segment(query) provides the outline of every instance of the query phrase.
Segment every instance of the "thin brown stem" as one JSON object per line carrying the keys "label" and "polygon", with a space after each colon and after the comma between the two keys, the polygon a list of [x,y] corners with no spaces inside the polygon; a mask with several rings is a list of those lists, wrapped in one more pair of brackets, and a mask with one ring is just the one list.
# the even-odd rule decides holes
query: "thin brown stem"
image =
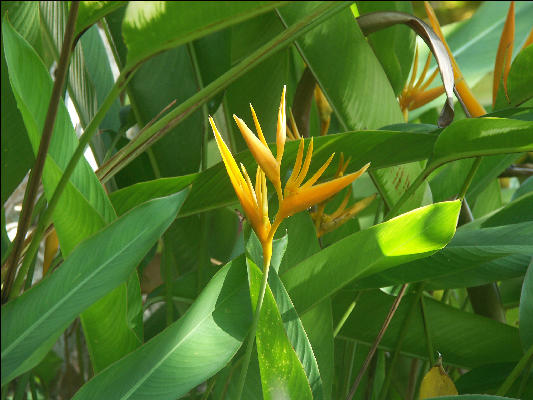
{"label": "thin brown stem", "polygon": [[408,283],[402,285],[400,291],[395,299],[383,324],[364,362],[362,367],[359,372],[353,384],[349,396],[348,394],[347,400],[351,400],[353,397],[374,355],[376,350],[388,327],[408,287]]}
{"label": "thin brown stem", "polygon": [[34,166],[31,170],[23,202],[23,207],[11,256],[2,293],[2,303],[7,302],[12,287],[19,258],[26,235],[31,221],[31,217],[39,185],[42,175],[46,158],[51,141],[58,108],[68,68],[74,36],[74,32],[79,6],[79,1],[73,1],[70,8],[68,19],[65,31],[64,38],[51,96],[43,128],[41,139]]}

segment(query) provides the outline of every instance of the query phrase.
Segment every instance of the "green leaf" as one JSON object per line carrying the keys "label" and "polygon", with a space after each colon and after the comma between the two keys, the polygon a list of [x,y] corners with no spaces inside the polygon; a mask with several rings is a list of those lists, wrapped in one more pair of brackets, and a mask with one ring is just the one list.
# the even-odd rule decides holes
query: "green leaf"
{"label": "green leaf", "polygon": [[[364,129],[372,129],[404,121],[393,91],[382,68],[356,23],[351,10],[347,9],[330,19],[319,27],[312,30],[297,41],[302,56],[313,73],[339,120],[345,130]],[[289,26],[319,5],[314,2],[304,2],[283,7],[279,11],[285,23]]]}
{"label": "green leaf", "polygon": [[[271,290],[267,284],[263,305],[256,332],[257,349],[264,399],[288,398],[313,399],[313,395],[303,367],[286,333],[282,319]],[[263,274],[251,260],[247,259],[252,307],[257,302]],[[316,375],[312,374],[310,378],[317,379]],[[303,355],[304,349],[300,349]],[[318,372],[315,364],[316,372]]]}
{"label": "green leaf", "polygon": [[300,318],[312,347],[320,373],[325,399],[332,399],[332,387],[334,380],[334,346],[333,335],[332,304],[331,299],[326,299],[299,317]]}
{"label": "green leaf", "polygon": [[[496,392],[516,365],[516,363],[498,363],[485,365],[475,368],[460,376],[455,382],[457,388],[460,393],[492,393]],[[533,393],[533,374],[529,373],[529,378],[523,375],[519,377],[507,395],[518,398],[530,398]],[[519,388],[523,378],[528,380],[526,391],[519,395]]]}
{"label": "green leaf", "polygon": [[118,215],[121,215],[137,205],[154,198],[165,196],[175,193],[183,189],[192,183],[197,178],[198,174],[189,174],[191,175],[159,179],[135,184],[111,193],[110,198]]}
{"label": "green leaf", "polygon": [[1,188],[1,202],[2,206],[19,184],[32,166],[34,162],[34,156],[22,118],[17,106],[15,98],[9,82],[8,71],[4,54],[3,38],[2,37],[1,62],[1,94],[2,98],[1,107],[2,116],[1,123],[1,179],[2,183]]}
{"label": "green leaf", "polygon": [[[414,56],[415,40],[415,36],[410,28],[406,26],[393,26],[369,35],[368,40],[387,76],[396,95],[400,94],[406,83],[410,72]],[[360,15],[366,14],[371,12],[390,11],[397,11],[409,14],[413,14],[413,10],[412,5],[408,2],[388,1],[372,2],[358,1],[357,5]]]}
{"label": "green leaf", "polygon": [[[117,286],[124,282],[174,218],[186,195],[186,191],[175,195],[145,203],[112,223],[94,236],[80,244],[67,258],[58,270],[22,295],[2,307],[2,385],[36,365],[45,355],[63,330],[82,312]],[[125,346],[128,344],[117,340],[114,346]]]}
{"label": "green leaf", "polygon": [[[174,101],[178,104],[182,103],[196,93],[198,89],[190,56],[186,46],[180,46],[159,54],[143,63],[136,71],[134,76],[128,85],[128,94],[139,126],[145,126],[151,121],[166,107]],[[153,154],[153,162],[156,166],[160,177],[168,177],[189,174],[198,171],[201,158],[201,147],[204,128],[207,121],[203,121],[202,112],[200,108],[177,126],[169,131],[165,136],[151,147]],[[175,71],[175,73],[168,73],[168,71]]]}
{"label": "green leaf", "polygon": [[[522,350],[518,333],[518,329],[481,316],[461,311],[429,298],[424,298],[426,315],[434,349],[442,354],[448,364],[468,368],[496,362],[510,362],[519,360],[522,355]],[[355,308],[339,333],[339,337],[365,343],[373,343],[393,302],[394,297],[377,290],[362,293]],[[409,328],[406,332],[401,351],[405,355],[427,359],[427,350],[423,323],[420,308],[416,308],[410,322]],[[396,346],[398,335],[415,295],[407,295],[398,308],[380,344],[380,348],[389,351],[393,350]],[[339,319],[346,308],[353,300],[354,292],[344,291],[335,298],[335,320]]]}
{"label": "green leaf", "polygon": [[118,8],[125,6],[128,3],[121,1],[81,1],[79,6],[78,17],[76,21],[75,35],[79,34],[96,22],[105,16]]}
{"label": "green leaf", "polygon": [[[271,142],[275,141],[277,125],[278,110],[283,86],[287,84],[287,103],[290,104],[289,99],[296,89],[297,82],[289,81],[290,49],[287,48],[273,55],[230,85],[225,93],[225,111],[230,116],[234,114],[245,121],[249,127],[254,126],[250,106],[252,104],[257,115],[267,141]],[[283,31],[283,26],[278,17],[275,13],[267,13],[231,28],[231,62],[235,63],[267,41],[275,37]],[[229,118],[228,129],[232,134],[235,140],[236,146],[239,151],[247,148],[239,130],[233,120]]]}
{"label": "green leaf", "polygon": [[161,1],[159,2],[141,3],[130,2],[127,8],[122,28],[124,39],[128,48],[128,60],[126,70],[132,68],[141,61],[146,59],[157,53],[199,38],[215,31],[246,20],[284,4],[284,2],[265,2],[231,3],[226,4],[218,3],[178,2]]}
{"label": "green leaf", "polygon": [[508,77],[507,86],[509,98],[512,105],[515,106],[519,105],[532,98],[533,98],[533,79],[530,72],[533,68],[533,46],[530,45],[519,53],[513,62]]}
{"label": "green leaf", "polygon": [[[334,151],[337,155],[344,151],[345,158],[352,157],[347,173],[355,171],[371,160],[371,170],[412,161],[419,160],[429,157],[436,137],[428,134],[387,131],[357,131],[340,134],[323,136],[314,138],[314,146],[313,159],[310,170],[317,170]],[[136,184],[118,191],[111,194],[111,199],[119,214],[139,203],[158,196],[171,194],[192,183],[191,193],[180,215],[185,216],[236,203],[237,199],[222,162],[201,173],[172,178],[164,178]],[[298,147],[298,142],[286,142],[281,172],[281,176],[286,176],[294,164]],[[242,162],[248,170],[255,170],[256,163],[248,149],[234,156],[238,163]],[[326,177],[331,177],[336,169],[339,158],[335,158],[325,173]],[[401,146],[410,146],[410,153],[396,151]]]}
{"label": "green leaf", "polygon": [[533,345],[533,260],[532,260],[525,275],[521,293],[519,310],[520,314],[520,324],[519,326],[521,339],[524,350],[526,350]]}
{"label": "green leaf", "polygon": [[472,230],[459,229],[454,237],[446,247],[430,257],[403,264],[393,269],[364,278],[355,283],[354,287],[362,289],[386,287],[410,282],[425,281],[433,288],[441,288],[474,286],[479,285],[480,279],[489,282],[523,274],[529,258],[533,253],[533,244],[530,239],[533,235],[533,222],[525,222],[518,224]]}
{"label": "green leaf", "polygon": [[302,313],[325,298],[330,296],[354,280],[416,259],[425,257],[444,247],[453,236],[460,207],[460,201],[433,204],[410,212],[389,221],[351,235],[310,257],[285,273],[281,277],[297,310]]}
{"label": "green leaf", "polygon": [[495,118],[477,118],[457,121],[443,130],[435,143],[433,154],[429,161],[427,166],[437,166],[456,159],[487,155],[507,153],[513,153],[533,150],[533,122]]}
{"label": "green leaf", "polygon": [[[67,257],[76,246],[116,218],[115,212],[105,191],[87,161],[83,157],[78,163],[53,213],[53,221],[60,242],[62,254]],[[5,43],[6,59],[9,70],[11,84],[29,136],[34,152],[37,152],[48,107],[48,100],[51,94],[53,84],[49,73],[29,44],[13,30],[7,21],[2,26]],[[123,311],[127,309],[127,301],[126,284],[115,289],[108,297],[95,304],[83,313],[81,317],[93,366],[97,370],[123,356],[124,348],[111,345],[115,340],[130,344],[128,351],[133,349],[139,340],[128,325],[127,316]],[[46,197],[50,199],[78,143],[65,103],[60,101],[51,141],[42,177]],[[111,329],[100,321],[114,321]],[[57,18],[61,18],[61,11],[52,8]],[[113,311],[107,308],[107,304],[113,304]]]}
{"label": "green leaf", "polygon": [[75,396],[75,400],[101,398],[112,399],[140,399],[144,398],[175,399],[182,396],[220,370],[230,361],[241,345],[251,324],[251,314],[245,261],[245,257],[241,256],[222,268],[211,280],[183,317],[132,353],[112,365],[85,384]]}
{"label": "green leaf", "polygon": [[[274,241],[272,259],[268,280],[269,285],[267,294],[273,297],[274,304],[264,302],[263,307],[270,307],[266,314],[273,316],[270,322],[260,319],[259,324],[265,323],[270,333],[262,331],[268,335],[258,340],[270,342],[272,334],[272,325],[278,325],[279,343],[276,347],[280,346],[284,353],[292,353],[293,348],[303,368],[312,392],[312,399],[324,399],[323,385],[316,359],[312,348],[302,323],[283,284],[280,279],[277,272],[280,266],[281,260],[286,251],[289,234],[285,234],[282,238]],[[263,265],[262,248],[257,236],[252,232],[247,245],[247,252],[250,262],[248,271],[254,273],[254,278],[259,280],[255,284],[258,292],[261,281],[261,277],[256,265]],[[285,364],[281,359],[270,351],[265,351],[259,358],[261,371],[265,370],[268,375],[277,375],[277,371],[270,371],[272,365]],[[288,336],[291,348],[286,347],[284,335]],[[298,364],[293,362],[293,368],[298,369]],[[271,387],[272,383],[265,382],[266,387]],[[255,298],[252,304],[256,304]],[[281,379],[287,381],[287,377]],[[289,360],[293,357],[289,355]]]}

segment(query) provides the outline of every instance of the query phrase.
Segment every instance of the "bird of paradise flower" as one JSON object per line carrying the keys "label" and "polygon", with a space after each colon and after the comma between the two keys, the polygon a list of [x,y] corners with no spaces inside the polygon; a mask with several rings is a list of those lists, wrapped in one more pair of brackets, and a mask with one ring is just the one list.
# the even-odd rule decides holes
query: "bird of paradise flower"
{"label": "bird of paradise flower", "polygon": [[[334,152],[316,173],[304,183],[310,167],[313,150],[313,139],[311,138],[304,160],[304,140],[300,138],[300,143],[292,173],[283,188],[280,172],[286,139],[287,124],[285,109],[286,86],[282,92],[278,115],[276,138],[276,157],[269,149],[255,111],[250,104],[257,136],[248,128],[244,121],[235,115],[233,117],[257,164],[254,186],[244,165],[239,167],[221,136],[211,116],[209,120],[228,175],[244,212],[259,240],[263,250],[263,278],[255,310],[239,383],[239,391],[242,389],[253,346],[257,324],[266,288],[272,252],[272,244],[275,232],[285,218],[304,210],[329,198],[350,184],[367,170],[369,163],[354,173],[341,176],[329,181],[315,185],[333,159]],[[266,178],[268,178],[275,188],[278,202],[278,211],[272,223],[268,211],[268,196]]]}

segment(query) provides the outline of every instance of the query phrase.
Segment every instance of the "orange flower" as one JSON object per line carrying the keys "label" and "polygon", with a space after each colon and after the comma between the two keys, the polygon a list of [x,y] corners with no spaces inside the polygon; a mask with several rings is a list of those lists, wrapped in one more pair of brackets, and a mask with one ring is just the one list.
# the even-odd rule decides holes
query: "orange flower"
{"label": "orange flower", "polygon": [[[209,118],[217,144],[231,182],[244,211],[259,239],[263,247],[264,269],[268,270],[272,253],[272,243],[275,232],[285,218],[306,209],[331,197],[350,184],[368,168],[369,163],[355,173],[340,177],[324,183],[314,185],[324,172],[333,158],[334,153],[325,163],[306,183],[302,185],[308,171],[311,161],[313,145],[313,139],[309,144],[307,154],[302,166],[304,143],[302,138],[292,173],[283,191],[281,186],[280,171],[286,137],[285,92],[284,87],[279,108],[276,141],[278,154],[274,157],[267,144],[255,112],[251,106],[252,113],[258,136],[257,138],[241,119],[233,116],[251,152],[258,164],[254,189],[246,170],[242,164],[240,170],[215,125],[213,118]],[[272,183],[276,189],[279,205],[278,212],[272,225],[269,220],[268,211],[267,188],[265,174]]]}

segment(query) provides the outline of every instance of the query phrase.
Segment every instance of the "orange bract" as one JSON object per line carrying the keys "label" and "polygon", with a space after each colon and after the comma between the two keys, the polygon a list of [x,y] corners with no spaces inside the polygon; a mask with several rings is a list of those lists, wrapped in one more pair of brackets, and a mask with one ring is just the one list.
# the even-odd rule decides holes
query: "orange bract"
{"label": "orange bract", "polygon": [[[368,168],[369,164],[364,165],[359,171],[314,186],[333,158],[334,153],[326,162],[306,183],[302,185],[310,166],[312,154],[313,140],[311,139],[305,160],[302,165],[304,142],[302,138],[293,171],[284,189],[281,188],[280,170],[286,138],[285,87],[284,87],[279,108],[276,139],[277,149],[277,154],[275,158],[267,144],[253,107],[251,107],[253,117],[258,136],[255,136],[242,120],[236,116],[233,116],[248,146],[258,165],[255,185],[255,189],[243,164],[239,168],[217,129],[213,118],[209,118],[219,150],[231,182],[244,211],[259,239],[263,247],[264,267],[268,268],[272,253],[272,241],[275,233],[284,218],[306,209],[331,197],[350,184]],[[277,193],[279,205],[278,212],[271,225],[268,215],[268,197],[265,174],[273,184]]]}

